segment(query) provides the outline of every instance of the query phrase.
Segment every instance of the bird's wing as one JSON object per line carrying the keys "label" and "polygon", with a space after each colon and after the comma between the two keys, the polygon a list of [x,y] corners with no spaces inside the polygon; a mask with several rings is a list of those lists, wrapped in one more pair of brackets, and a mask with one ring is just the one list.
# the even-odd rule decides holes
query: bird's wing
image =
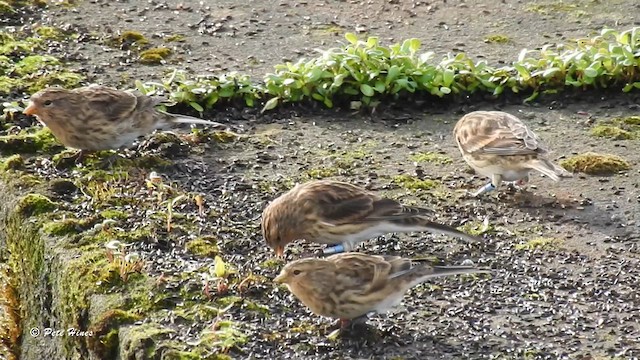
{"label": "bird's wing", "polygon": [[125,118],[129,117],[138,105],[138,99],[133,94],[108,87],[96,85],[77,89],[76,91],[82,94],[88,103],[89,107],[105,115],[106,118],[112,121],[120,121]]}
{"label": "bird's wing", "polygon": [[412,216],[418,213],[431,213],[431,211],[426,209],[406,207],[394,200],[382,198],[363,189],[353,185],[346,183],[331,181],[317,182],[314,187],[309,189],[308,195],[314,197],[314,202],[317,207],[318,213],[322,221],[330,224],[337,225],[348,223],[366,222],[394,218],[399,218]]}
{"label": "bird's wing", "polygon": [[505,155],[522,155],[538,153],[546,153],[547,151],[542,145],[535,133],[528,128],[525,124],[516,117],[507,113],[499,112],[476,112],[469,114],[462,119],[455,129],[455,133],[456,139],[460,147],[467,153]]}
{"label": "bird's wing", "polygon": [[392,265],[381,256],[374,256],[358,253],[343,253],[326,258],[335,264],[338,273],[343,281],[346,288],[354,289],[358,289],[365,293],[373,291],[382,287],[387,283]]}
{"label": "bird's wing", "polygon": [[305,192],[304,196],[309,198],[316,208],[318,215],[322,221],[335,225],[350,223],[361,221],[371,214],[374,209],[373,205],[374,201],[378,200],[378,197],[356,186],[346,183],[331,181],[318,181],[305,188]]}

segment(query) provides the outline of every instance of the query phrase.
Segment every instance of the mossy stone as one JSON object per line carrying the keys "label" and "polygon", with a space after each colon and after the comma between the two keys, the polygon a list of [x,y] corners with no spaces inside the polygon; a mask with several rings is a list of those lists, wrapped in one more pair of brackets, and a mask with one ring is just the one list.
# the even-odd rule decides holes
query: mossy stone
{"label": "mossy stone", "polygon": [[69,180],[63,179],[54,179],[49,182],[49,189],[54,193],[60,195],[64,195],[73,193],[78,190],[77,186],[73,182]]}
{"label": "mossy stone", "polygon": [[53,236],[62,236],[70,234],[76,234],[81,232],[86,229],[90,221],[85,219],[79,219],[67,218],[60,220],[52,221],[45,223],[42,227],[42,231],[46,234]]}
{"label": "mossy stone", "polygon": [[104,313],[98,320],[93,323],[89,329],[93,335],[87,339],[87,344],[89,349],[97,358],[104,359],[112,359],[117,357],[117,353],[119,342],[119,329],[121,325],[133,323],[141,318],[140,316],[120,309],[112,309]]}

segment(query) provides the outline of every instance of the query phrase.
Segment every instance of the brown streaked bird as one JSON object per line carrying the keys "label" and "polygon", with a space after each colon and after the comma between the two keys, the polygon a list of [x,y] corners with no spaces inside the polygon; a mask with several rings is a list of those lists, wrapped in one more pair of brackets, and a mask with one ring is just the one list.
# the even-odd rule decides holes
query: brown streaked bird
{"label": "brown streaked bird", "polygon": [[549,150],[541,144],[537,135],[532,131],[516,116],[500,111],[476,111],[467,114],[460,119],[455,126],[453,132],[460,151],[464,159],[477,173],[490,178],[490,182],[475,192],[473,197],[498,188],[502,181],[513,182],[523,185],[529,181],[529,173],[535,170],[556,181],[564,177],[572,177],[571,173],[548,159]]}
{"label": "brown streaked bird", "polygon": [[277,256],[282,256],[285,246],[295,240],[300,239],[334,246],[325,248],[323,253],[328,254],[352,251],[360,242],[393,232],[412,232],[425,231],[443,233],[473,241],[480,241],[476,237],[463,233],[452,227],[431,221],[432,210],[404,205],[394,200],[381,197],[352,184],[330,180],[319,180],[300,184],[271,202],[264,210],[262,216],[262,232],[267,244],[275,251]]}
{"label": "brown streaked bird", "polygon": [[221,124],[188,116],[171,114],[154,108],[167,99],[146,96],[138,92],[128,92],[105,86],[94,85],[70,90],[54,87],[44,89],[31,96],[30,103],[23,113],[36,116],[39,121],[49,128],[55,137],[66,147],[92,151],[117,149],[129,146],[138,138],[149,134],[157,129],[166,129],[178,123],[186,123],[221,126]]}
{"label": "brown streaked bird", "polygon": [[490,271],[471,266],[431,266],[424,264],[413,265],[411,260],[395,256],[378,256],[359,253],[342,253],[323,258],[305,258],[288,263],[273,281],[286,284],[291,293],[314,313],[321,316],[340,319],[343,326],[350,320],[360,318],[371,312],[383,313],[400,304],[407,290],[434,277],[476,273],[489,273]]}

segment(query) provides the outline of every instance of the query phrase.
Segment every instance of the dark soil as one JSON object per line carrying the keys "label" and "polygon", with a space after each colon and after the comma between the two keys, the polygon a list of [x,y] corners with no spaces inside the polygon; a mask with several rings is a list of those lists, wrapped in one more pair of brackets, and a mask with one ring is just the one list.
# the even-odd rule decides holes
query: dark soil
{"label": "dark soil", "polygon": [[[631,359],[640,357],[640,247],[640,139],[616,141],[591,137],[590,128],[599,121],[638,114],[640,100],[637,94],[590,96],[522,105],[487,103],[443,106],[438,109],[403,109],[403,105],[385,106],[371,114],[294,107],[262,116],[256,111],[221,111],[209,117],[242,126],[251,137],[231,143],[199,146],[161,175],[182,189],[205,194],[207,216],[198,217],[195,206],[181,206],[179,211],[195,230],[164,232],[160,228],[148,242],[134,246],[147,261],[146,273],[165,279],[158,292],[166,295],[166,309],[147,321],[160,323],[177,331],[172,337],[189,349],[201,331],[220,319],[211,316],[197,322],[176,320],[175,314],[184,304],[183,293],[197,292],[196,303],[215,302],[200,294],[202,272],[207,272],[214,259],[196,256],[184,250],[184,242],[197,236],[214,235],[219,241],[221,256],[243,276],[253,272],[261,277],[244,292],[232,288],[232,295],[241,295],[246,301],[266,306],[269,312],[250,310],[240,302],[221,317],[238,322],[249,341],[229,353],[234,358],[351,359],[558,359]],[[315,55],[312,49],[334,46],[346,31],[364,30],[388,43],[414,37],[421,39],[424,49],[442,53],[461,51],[494,64],[515,60],[519,50],[594,35],[604,26],[624,29],[640,24],[640,5],[633,0],[553,2],[503,1],[308,1],[216,1],[204,6],[197,2],[119,1],[95,0],[68,7],[52,7],[22,21],[67,27],[70,31],[91,34],[63,49],[74,68],[83,68],[92,81],[126,88],[136,80],[159,80],[167,70],[184,67],[198,74],[239,71],[261,76],[283,60]],[[425,234],[395,235],[367,242],[359,250],[371,253],[437,258],[443,264],[457,264],[467,259],[495,270],[492,277],[475,280],[467,277],[442,278],[411,290],[397,313],[372,316],[369,328],[330,340],[333,321],[312,315],[285,290],[268,281],[281,269],[264,264],[272,256],[260,235],[259,218],[264,205],[299,181],[324,176],[352,182],[397,199],[434,208],[439,221],[453,225],[480,226],[487,216],[490,226],[483,245],[467,245],[450,238]],[[555,160],[589,151],[620,155],[632,164],[631,171],[607,177],[582,175],[557,183],[535,175],[527,192],[504,188],[480,199],[469,199],[464,191],[477,189],[487,181],[473,176],[461,158],[450,133],[456,120],[467,111],[497,108],[520,116],[550,146]],[[165,66],[146,66],[137,63],[135,54],[105,45],[105,40],[124,30],[140,30],[153,44],[170,46],[176,51]],[[433,190],[408,189],[395,182],[397,175],[409,175],[438,182]],[[412,154],[435,151],[453,160],[449,163],[413,163]],[[302,242],[289,247],[287,260],[296,259],[320,247]],[[485,37],[498,34],[509,37],[507,44],[484,43]],[[140,213],[138,219],[120,227],[133,229],[135,222],[154,222],[152,215]],[[164,37],[184,34],[184,43],[166,43]],[[549,246],[535,246],[538,238],[554,239]],[[74,176],[49,169],[49,176]]]}

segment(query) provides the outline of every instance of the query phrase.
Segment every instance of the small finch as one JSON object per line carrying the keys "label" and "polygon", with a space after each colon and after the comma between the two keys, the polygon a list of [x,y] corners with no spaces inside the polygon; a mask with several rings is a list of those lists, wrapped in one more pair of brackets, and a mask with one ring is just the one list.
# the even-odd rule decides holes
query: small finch
{"label": "small finch", "polygon": [[165,100],[164,99],[147,96],[137,92],[127,92],[104,86],[93,85],[69,90],[55,87],[43,89],[31,96],[30,103],[23,113],[30,115],[35,115],[39,121],[49,128],[55,137],[65,146],[76,149],[93,151],[117,149],[129,146],[138,138],[149,134],[155,130],[169,128],[178,123],[187,123],[222,126],[222,124],[187,116],[171,114],[154,108]]}
{"label": "small finch", "polygon": [[353,250],[360,242],[392,232],[407,232],[426,231],[443,233],[473,241],[480,241],[476,237],[463,233],[452,227],[430,220],[431,210],[403,205],[396,201],[378,196],[352,184],[330,180],[319,180],[300,184],[271,202],[264,210],[262,216],[262,232],[267,244],[275,251],[277,256],[282,256],[285,246],[295,240],[300,239],[334,246],[324,248],[324,254],[330,254]]}
{"label": "small finch", "polygon": [[363,317],[372,312],[383,313],[400,304],[407,290],[434,277],[475,273],[489,273],[490,271],[476,268],[475,266],[430,266],[423,264],[413,265],[409,259],[393,256],[377,256],[358,253],[342,253],[323,258],[306,258],[288,263],[273,281],[285,284],[293,295],[317,315],[339,319],[343,325],[350,320]]}
{"label": "small finch", "polygon": [[453,132],[460,151],[464,159],[477,173],[490,178],[492,180],[473,194],[475,196],[497,189],[502,181],[515,182],[519,185],[523,185],[529,181],[529,172],[535,170],[556,181],[564,177],[572,177],[571,173],[548,159],[549,150],[542,145],[536,134],[532,131],[517,117],[507,113],[498,111],[476,111],[465,115],[456,124]]}

